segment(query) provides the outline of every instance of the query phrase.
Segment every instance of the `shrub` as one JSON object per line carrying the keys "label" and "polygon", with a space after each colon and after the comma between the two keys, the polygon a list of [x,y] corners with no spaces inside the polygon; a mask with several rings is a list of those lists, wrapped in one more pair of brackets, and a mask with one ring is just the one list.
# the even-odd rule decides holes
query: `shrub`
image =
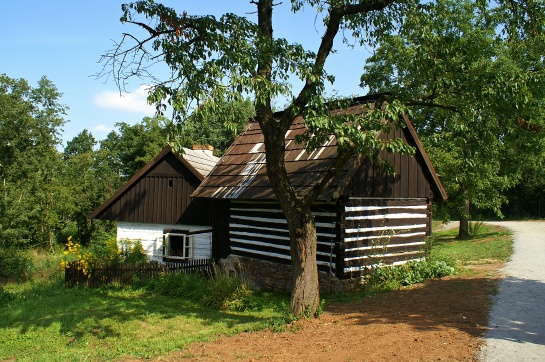
{"label": "shrub", "polygon": [[121,240],[121,249],[115,236],[108,237],[110,238],[93,240],[87,248],[83,248],[79,243],[73,241],[70,235],[67,240],[66,249],[64,252],[65,257],[61,264],[63,268],[68,268],[71,261],[76,261],[77,268],[82,271],[84,275],[90,277],[92,271],[97,265],[107,263],[115,263],[124,262],[131,263],[146,262],[147,258],[144,252],[141,241],[134,242],[129,240]]}
{"label": "shrub", "polygon": [[204,293],[204,288],[205,280],[201,275],[190,273],[191,274],[174,273],[170,274],[166,274],[146,280],[135,283],[134,286],[143,288],[151,292],[162,295],[174,297],[184,297],[196,301],[201,298]]}
{"label": "shrub", "polygon": [[0,279],[14,279],[18,280],[26,278],[27,272],[30,265],[31,259],[26,252],[21,251],[14,247],[0,247]]}
{"label": "shrub", "polygon": [[215,309],[222,310],[244,311],[254,307],[252,300],[252,291],[247,284],[240,278],[235,276],[231,276],[221,273],[215,276],[207,283],[208,287],[203,299],[203,303],[207,306]]}
{"label": "shrub", "polygon": [[178,273],[172,273],[153,278],[135,283],[133,287],[142,288],[150,292],[167,296],[182,298],[214,309],[221,310],[242,311],[256,308],[253,298],[253,292],[244,281],[237,277],[233,277],[223,274],[216,275],[212,278],[206,278],[199,274],[191,273],[186,274]]}
{"label": "shrub", "polygon": [[10,302],[16,299],[16,296],[13,294],[6,291],[1,287],[0,288],[0,305],[6,305]]}
{"label": "shrub", "polygon": [[141,240],[134,241],[127,239],[122,239],[119,243],[121,247],[120,248],[121,253],[120,254],[122,261],[128,263],[138,263],[147,261],[147,257],[144,251]]}
{"label": "shrub", "polygon": [[411,262],[398,266],[385,266],[372,269],[363,282],[363,288],[367,291],[373,293],[389,290],[397,289],[402,286],[407,286],[423,282],[429,279],[440,278],[449,275],[454,274],[455,270],[455,263],[449,260],[442,260],[431,257],[425,260]]}

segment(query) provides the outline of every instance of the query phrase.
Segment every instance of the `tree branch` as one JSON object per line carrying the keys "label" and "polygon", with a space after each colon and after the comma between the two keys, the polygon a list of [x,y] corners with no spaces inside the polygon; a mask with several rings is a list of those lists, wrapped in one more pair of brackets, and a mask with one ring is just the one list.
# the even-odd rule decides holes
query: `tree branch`
{"label": "tree branch", "polygon": [[419,106],[433,108],[438,108],[447,110],[452,111],[458,113],[462,113],[454,106],[450,106],[432,102],[426,101],[409,100],[405,102],[406,107],[407,106]]}
{"label": "tree branch", "polygon": [[[322,75],[325,63],[332,50],[334,39],[338,32],[343,18],[347,16],[381,10],[390,5],[396,2],[396,0],[376,0],[372,1],[368,1],[357,4],[353,4],[330,8],[327,25],[318,50],[312,74],[317,75]],[[306,82],[304,86],[285,114],[287,118],[292,114],[294,109],[301,109],[306,106],[312,94],[314,94],[318,86],[317,82],[307,78]],[[289,122],[289,120],[281,120],[284,122]]]}

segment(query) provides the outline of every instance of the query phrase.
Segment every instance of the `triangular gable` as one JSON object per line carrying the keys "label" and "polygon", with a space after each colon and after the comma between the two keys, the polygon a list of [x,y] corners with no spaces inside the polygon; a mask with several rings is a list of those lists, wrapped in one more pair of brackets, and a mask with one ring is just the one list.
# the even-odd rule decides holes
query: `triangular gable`
{"label": "triangular gable", "polygon": [[[211,173],[192,195],[195,197],[225,199],[256,200],[275,200],[276,197],[267,176],[263,134],[258,123],[254,121],[249,124],[237,139],[233,143]],[[328,169],[337,153],[337,145],[335,137],[331,136],[322,146],[309,154],[305,151],[303,145],[295,143],[295,137],[306,130],[303,119],[299,116],[294,121],[285,136],[286,148],[285,154],[286,168],[292,184],[299,194],[310,188],[318,177]],[[416,148],[416,152],[424,161],[421,166],[435,195],[446,200],[446,194],[413,127],[408,118],[404,116],[407,127],[406,136]],[[337,176],[326,190],[320,195],[319,199],[324,201],[333,200],[339,197],[364,160],[363,156],[354,156],[345,166],[341,173]],[[355,99],[354,105],[350,107],[350,112],[361,112],[362,107],[377,97],[368,96]]]}
{"label": "triangular gable", "polygon": [[[402,115],[403,122],[405,126],[401,131],[403,134],[406,142],[415,148],[415,152],[414,156],[427,180],[435,198],[446,202],[448,197],[434,168],[408,116]],[[361,166],[363,162],[370,162],[370,160],[360,155],[356,155],[347,163],[348,170],[344,171],[337,179],[333,181],[329,189],[326,189],[322,195],[326,194],[331,199],[336,199],[343,195],[346,187],[352,179]],[[391,133],[395,133],[396,131],[393,125]],[[383,155],[387,155],[387,151],[383,151]]]}
{"label": "triangular gable", "polygon": [[407,115],[403,115],[404,120],[409,134],[415,144],[416,149],[416,153],[421,155],[426,166],[422,168],[426,172],[427,176],[431,178],[430,185],[432,187],[435,196],[440,196],[440,200],[446,201],[448,197],[446,192],[439,178],[439,176],[435,170],[414,128]]}
{"label": "triangular gable", "polygon": [[[209,165],[205,166],[198,164],[202,162],[208,164],[212,161],[209,160],[218,160],[218,158],[212,156],[202,157],[196,156],[195,151],[184,149],[188,154],[192,155],[188,157],[197,163],[196,167],[181,155],[176,155],[173,151],[170,145],[167,145],[160,153],[151,160],[138,172],[120,188],[106,201],[92,212],[89,216],[92,219],[99,218],[118,200],[153,169],[168,158],[180,163],[185,170],[196,179],[195,183],[200,183],[206,176],[201,172],[205,172],[206,168],[211,169]],[[197,168],[201,169],[200,172]]]}

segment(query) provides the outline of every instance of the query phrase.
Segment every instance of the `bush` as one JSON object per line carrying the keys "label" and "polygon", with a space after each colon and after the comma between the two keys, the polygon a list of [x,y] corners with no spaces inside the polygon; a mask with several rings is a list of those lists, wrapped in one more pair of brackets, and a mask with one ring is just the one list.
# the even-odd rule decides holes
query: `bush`
{"label": "bush", "polygon": [[0,288],[0,305],[6,305],[10,302],[16,299],[16,296],[13,294],[6,291],[1,287]]}
{"label": "bush", "polygon": [[242,311],[254,308],[252,300],[252,292],[248,285],[242,279],[224,274],[219,274],[207,282],[208,287],[203,299],[203,303],[207,306],[215,309],[222,310]]}
{"label": "bush", "polygon": [[127,239],[122,239],[119,243],[121,246],[120,251],[121,251],[120,255],[123,262],[130,263],[138,263],[147,261],[147,256],[144,252],[141,240],[134,241]]}
{"label": "bush", "polygon": [[206,281],[203,277],[197,274],[189,274],[173,273],[171,274],[166,274],[146,280],[137,282],[134,286],[143,288],[156,294],[174,297],[183,297],[191,300],[198,301],[204,293],[204,285]]}
{"label": "bush", "polygon": [[363,288],[371,293],[397,289],[403,286],[407,286],[423,282],[428,279],[432,279],[454,274],[455,270],[455,263],[449,260],[441,260],[431,257],[425,260],[411,262],[398,266],[384,266],[373,269],[363,281]]}
{"label": "bush", "polygon": [[18,280],[26,278],[28,269],[31,264],[31,259],[28,254],[24,252],[13,247],[0,247],[0,279],[14,279]]}
{"label": "bush", "polygon": [[126,262],[127,263],[137,263],[147,261],[147,257],[144,252],[141,241],[134,242],[129,240],[121,240],[121,249],[115,236],[110,236],[109,238],[93,240],[88,247],[83,247],[78,243],[73,241],[70,235],[67,240],[66,249],[63,253],[65,257],[61,264],[63,268],[68,268],[71,261],[76,261],[78,270],[82,270],[83,274],[90,277],[94,268],[101,264]]}
{"label": "bush", "polygon": [[221,310],[242,311],[252,309],[256,306],[253,300],[253,291],[239,278],[221,274],[209,279],[198,274],[190,273],[186,274],[176,273],[164,275],[135,283],[134,287],[141,288],[157,294],[174,297],[182,298],[214,309]]}

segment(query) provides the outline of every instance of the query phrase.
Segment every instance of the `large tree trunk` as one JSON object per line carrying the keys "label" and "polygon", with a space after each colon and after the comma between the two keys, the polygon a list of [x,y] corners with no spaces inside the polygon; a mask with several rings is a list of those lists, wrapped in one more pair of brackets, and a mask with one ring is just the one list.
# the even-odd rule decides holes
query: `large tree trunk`
{"label": "large tree trunk", "polygon": [[470,209],[470,201],[466,200],[462,211],[460,215],[459,229],[458,238],[468,238],[469,236],[469,231]]}
{"label": "large tree trunk", "polygon": [[319,305],[319,293],[318,272],[316,260],[317,240],[316,229],[313,216],[309,210],[292,215],[288,221],[290,237],[290,251],[293,269],[292,280],[292,291],[290,305],[290,312],[295,315],[299,315],[316,316]]}

